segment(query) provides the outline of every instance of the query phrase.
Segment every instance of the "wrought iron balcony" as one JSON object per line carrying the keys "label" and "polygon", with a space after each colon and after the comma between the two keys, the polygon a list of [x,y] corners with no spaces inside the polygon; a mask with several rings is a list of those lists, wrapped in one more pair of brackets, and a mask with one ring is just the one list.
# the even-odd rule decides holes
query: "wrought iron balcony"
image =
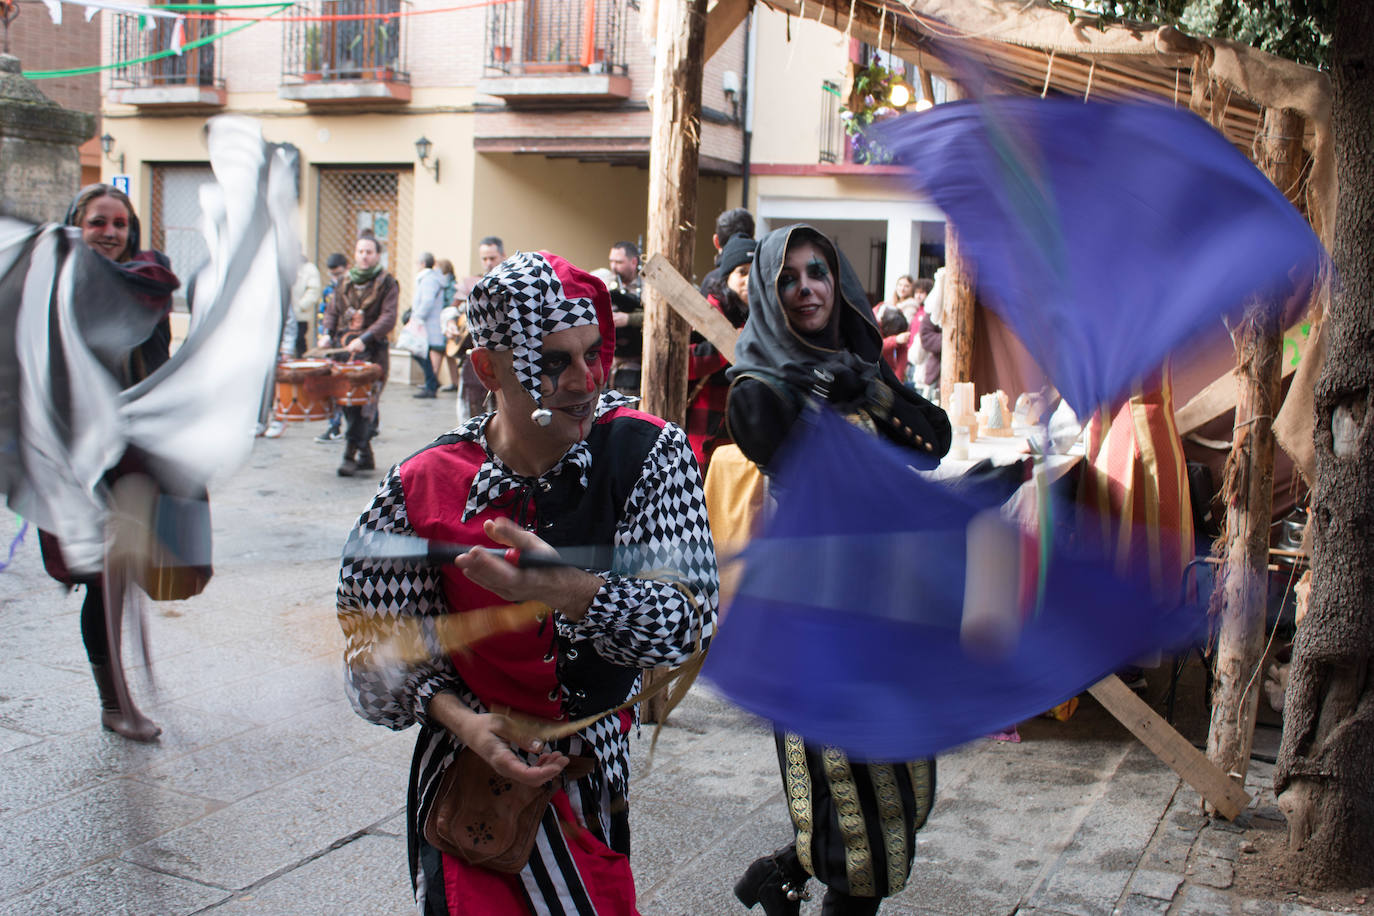
{"label": "wrought iron balcony", "polygon": [[[110,71],[109,101],[148,107],[222,106],[226,103],[221,61],[213,42],[183,50],[177,54],[145,60],[172,47],[177,20],[165,17],[146,17],[122,13],[111,13],[109,23],[110,58],[116,61],[137,61]],[[182,22],[182,46],[188,45],[217,32],[215,19],[185,18]]]}
{"label": "wrought iron balcony", "polygon": [[288,21],[283,41],[281,97],[310,102],[356,101],[365,99],[407,101],[410,97],[409,74],[406,69],[408,3],[403,0],[307,0],[292,7],[292,17],[321,17],[322,21]]}
{"label": "wrought iron balcony", "polygon": [[623,99],[629,96],[630,83],[626,73],[625,39],[628,28],[628,0],[516,0],[487,7],[485,73],[478,90],[514,101],[523,99],[544,101],[562,98],[570,101]]}

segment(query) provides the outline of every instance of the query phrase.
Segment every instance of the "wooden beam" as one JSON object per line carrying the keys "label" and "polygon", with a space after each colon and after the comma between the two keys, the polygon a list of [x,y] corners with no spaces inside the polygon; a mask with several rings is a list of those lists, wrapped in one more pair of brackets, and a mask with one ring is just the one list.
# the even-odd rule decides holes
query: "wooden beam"
{"label": "wooden beam", "polygon": [[[1209,384],[1175,412],[1175,420],[1180,436],[1185,436],[1222,415],[1236,406],[1238,387],[1236,370],[1232,369]],[[1285,352],[1289,343],[1293,344],[1297,353],[1304,353],[1304,339],[1301,327],[1294,327],[1285,334],[1283,347]],[[1299,362],[1284,359],[1280,375],[1285,378],[1294,372]]]}
{"label": "wooden beam", "polygon": [[718,0],[707,15],[705,46],[703,58],[708,62],[745,19],[752,8],[753,0]]}
{"label": "wooden beam", "polygon": [[[1220,615],[1207,757],[1224,772],[1245,778],[1252,746],[1259,691],[1250,689],[1265,652],[1265,627],[1268,593],[1267,563],[1273,494],[1275,440],[1272,429],[1280,398],[1282,339],[1271,302],[1252,304],[1237,330],[1238,384],[1233,441],[1224,488],[1224,503],[1227,508],[1225,562],[1219,583]],[[1301,188],[1303,121],[1297,112],[1271,109],[1266,112],[1258,165],[1280,190]]]}
{"label": "wooden beam", "polygon": [[699,291],[660,254],[655,253],[642,265],[641,274],[645,280],[676,312],[713,345],[727,361],[734,363],[734,351],[739,332],[720,311],[712,307]]}
{"label": "wooden beam", "polygon": [[1241,786],[1214,765],[1117,677],[1112,675],[1089,688],[1091,695],[1163,762],[1171,768],[1221,814],[1229,820],[1235,820],[1248,806],[1251,799]]}
{"label": "wooden beam", "polygon": [[925,35],[908,24],[908,20],[890,11],[883,17],[872,5],[855,3],[851,22],[849,0],[834,0],[830,3],[804,0],[764,0],[767,6],[779,12],[826,25],[891,53],[900,58],[915,61],[919,58],[926,67],[946,81],[953,81],[954,73],[942,60],[931,55],[934,48]]}
{"label": "wooden beam", "polygon": [[1180,437],[1186,436],[1235,407],[1238,388],[1237,384],[1236,371],[1232,369],[1208,385],[1175,412],[1175,421]]}

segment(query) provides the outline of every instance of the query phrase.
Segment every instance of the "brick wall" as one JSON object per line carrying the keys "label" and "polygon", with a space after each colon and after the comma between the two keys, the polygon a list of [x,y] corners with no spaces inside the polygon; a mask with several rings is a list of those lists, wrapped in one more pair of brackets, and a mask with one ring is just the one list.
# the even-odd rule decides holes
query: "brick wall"
{"label": "brick wall", "polygon": [[[63,7],[63,25],[54,25],[45,7],[38,2],[20,2],[20,16],[9,27],[10,52],[18,57],[26,71],[70,69],[100,64],[100,22],[98,18],[87,23],[80,8],[68,6]],[[47,96],[65,107],[92,113],[98,112],[100,107],[100,83],[98,74],[84,76],[37,80],[36,84]]]}

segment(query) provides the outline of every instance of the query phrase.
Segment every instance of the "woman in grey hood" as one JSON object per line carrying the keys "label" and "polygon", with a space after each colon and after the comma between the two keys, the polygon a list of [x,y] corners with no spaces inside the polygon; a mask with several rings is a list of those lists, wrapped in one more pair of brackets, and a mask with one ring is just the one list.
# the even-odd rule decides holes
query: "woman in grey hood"
{"label": "woman in grey hood", "polygon": [[[745,455],[770,475],[775,456],[810,398],[822,400],[857,424],[911,450],[912,465],[932,468],[950,447],[951,427],[944,412],[902,385],[882,356],[882,340],[858,276],[828,238],[809,226],[793,225],[773,232],[760,240],[749,282],[750,315],[738,341],[727,408],[729,431]],[[812,875],[825,885],[822,916],[873,916],[883,900],[905,886],[915,854],[915,833],[925,822],[934,799],[935,760],[890,763],[855,761],[838,748],[811,744],[798,735],[776,732],[775,736],[795,842],[753,862],[733,890],[745,906],[760,905],[767,916],[796,916]]]}
{"label": "woman in grey hood", "polygon": [[917,453],[912,463],[932,468],[948,450],[952,431],[945,412],[905,387],[882,358],[882,340],[861,282],[847,260],[822,233],[801,223],[775,230],[760,240],[749,282],[750,315],[738,341],[727,410],[728,431],[746,455],[768,474],[773,457],[810,397],[817,398],[872,431]]}

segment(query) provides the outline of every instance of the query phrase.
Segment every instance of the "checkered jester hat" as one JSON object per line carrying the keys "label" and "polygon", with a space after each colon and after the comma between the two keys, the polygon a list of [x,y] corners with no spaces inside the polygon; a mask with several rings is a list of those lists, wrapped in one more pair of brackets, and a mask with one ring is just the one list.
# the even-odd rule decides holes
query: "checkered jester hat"
{"label": "checkered jester hat", "polygon": [[609,296],[604,283],[560,257],[546,252],[516,252],[486,274],[469,293],[467,315],[475,345],[486,349],[512,351],[515,376],[537,404],[542,404],[540,389],[541,344],[545,335],[589,324],[600,324],[603,336],[603,355],[608,354],[607,337],[613,347]]}

